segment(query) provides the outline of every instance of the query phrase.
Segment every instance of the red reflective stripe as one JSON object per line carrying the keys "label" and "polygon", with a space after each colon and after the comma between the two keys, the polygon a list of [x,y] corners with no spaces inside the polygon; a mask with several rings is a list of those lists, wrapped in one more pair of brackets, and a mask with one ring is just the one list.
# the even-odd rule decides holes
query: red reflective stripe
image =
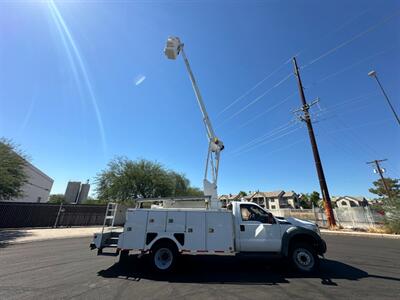
{"label": "red reflective stripe", "polygon": [[213,252],[218,253],[224,253],[226,251],[220,250],[216,250]]}
{"label": "red reflective stripe", "polygon": [[191,250],[183,249],[182,252],[191,252]]}
{"label": "red reflective stripe", "polygon": [[206,250],[197,250],[197,252],[209,252]]}

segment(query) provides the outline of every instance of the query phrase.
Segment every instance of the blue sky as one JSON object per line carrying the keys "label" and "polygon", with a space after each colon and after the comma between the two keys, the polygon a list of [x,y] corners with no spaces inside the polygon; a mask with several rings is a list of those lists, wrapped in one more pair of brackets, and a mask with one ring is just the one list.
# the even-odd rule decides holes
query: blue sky
{"label": "blue sky", "polygon": [[227,147],[222,154],[218,193],[257,190],[271,190],[286,189],[301,192],[320,191],[306,128],[296,118],[294,111],[301,105],[290,59],[297,54],[308,102],[320,97],[319,105],[313,106],[314,126],[331,195],[369,195],[368,189],[377,177],[365,162],[375,159],[388,158],[384,165],[388,176],[400,178],[400,130],[376,84],[367,74],[372,68],[376,70],[396,109],[400,112],[400,30],[400,3],[396,1],[302,1],[83,1],[1,1],[0,9],[0,136],[11,138],[31,157],[34,164],[55,180],[52,193],[63,193],[68,180],[91,180],[116,155],[155,160],[174,170],[185,173],[194,185],[201,187],[207,143],[200,113],[182,59],[167,61],[162,51],[167,37],[174,34],[182,39],[217,134]]}

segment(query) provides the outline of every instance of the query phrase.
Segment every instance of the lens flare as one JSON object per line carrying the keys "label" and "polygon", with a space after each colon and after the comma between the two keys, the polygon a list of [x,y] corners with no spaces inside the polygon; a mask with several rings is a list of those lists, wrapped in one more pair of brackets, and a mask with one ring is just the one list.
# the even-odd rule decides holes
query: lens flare
{"label": "lens flare", "polygon": [[82,87],[80,83],[82,78],[85,87],[89,95],[90,100],[95,113],[96,118],[101,138],[102,146],[104,155],[106,152],[106,141],[103,123],[101,115],[94,92],[86,68],[79,50],[73,37],[61,14],[53,0],[47,2],[52,16],[58,30],[70,63],[71,68],[78,86],[79,92],[82,96],[83,92]]}

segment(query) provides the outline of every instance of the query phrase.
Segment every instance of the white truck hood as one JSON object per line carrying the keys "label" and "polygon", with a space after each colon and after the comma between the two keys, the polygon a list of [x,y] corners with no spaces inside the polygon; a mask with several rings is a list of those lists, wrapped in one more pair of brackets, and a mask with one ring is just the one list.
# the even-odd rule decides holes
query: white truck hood
{"label": "white truck hood", "polygon": [[309,229],[319,234],[320,234],[319,230],[318,225],[312,222],[307,221],[291,217],[288,217],[284,218],[279,218],[279,221],[285,224],[289,223],[292,225]]}

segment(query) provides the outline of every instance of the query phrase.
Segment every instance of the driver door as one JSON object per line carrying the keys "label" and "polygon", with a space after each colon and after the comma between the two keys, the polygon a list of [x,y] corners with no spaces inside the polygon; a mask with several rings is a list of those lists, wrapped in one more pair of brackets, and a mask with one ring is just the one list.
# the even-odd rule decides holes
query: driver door
{"label": "driver door", "polygon": [[273,218],[272,214],[266,212],[257,205],[246,203],[240,205],[239,227],[240,245],[240,251],[247,252],[279,252],[281,248],[281,240],[280,225],[276,223],[275,219]]}

